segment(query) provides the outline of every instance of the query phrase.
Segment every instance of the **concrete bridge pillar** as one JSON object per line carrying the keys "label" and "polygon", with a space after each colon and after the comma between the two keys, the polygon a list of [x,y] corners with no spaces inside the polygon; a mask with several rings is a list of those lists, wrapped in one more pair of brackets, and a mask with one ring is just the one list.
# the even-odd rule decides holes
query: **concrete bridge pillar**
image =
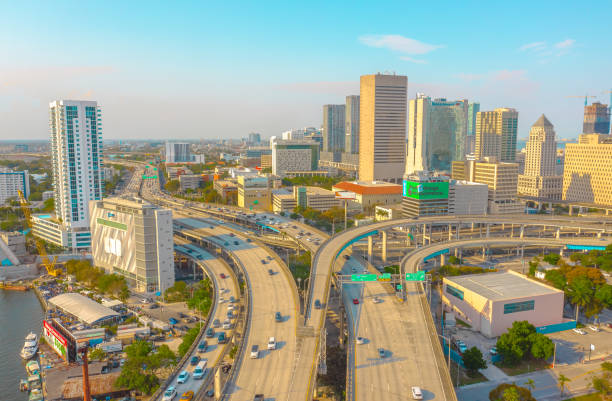
{"label": "concrete bridge pillar", "polygon": [[440,257],[440,266],[442,266],[446,264],[446,256],[445,254],[441,254]]}
{"label": "concrete bridge pillar", "polygon": [[386,231],[382,231],[382,261],[385,262],[387,261],[387,233]]}
{"label": "concrete bridge pillar", "polygon": [[426,244],[426,239],[428,232],[427,228],[427,224],[425,223],[423,224],[422,237],[422,245],[425,246]]}
{"label": "concrete bridge pillar", "polygon": [[373,238],[372,236],[368,236],[368,262],[372,263],[373,249]]}
{"label": "concrete bridge pillar", "polygon": [[559,227],[558,227],[556,231],[556,239],[560,239],[560,235],[561,231]]}
{"label": "concrete bridge pillar", "polygon": [[524,232],[525,226],[523,225],[521,225],[520,230],[520,238],[524,238]]}
{"label": "concrete bridge pillar", "polygon": [[487,223],[486,226],[486,238],[489,238],[490,236],[490,224]]}
{"label": "concrete bridge pillar", "polygon": [[460,235],[461,223],[459,223],[457,224],[457,228],[456,239],[458,240],[460,239]]}
{"label": "concrete bridge pillar", "polygon": [[559,254],[562,258],[564,255],[564,249],[566,248],[562,247],[559,252]]}
{"label": "concrete bridge pillar", "polygon": [[597,238],[601,238],[602,234],[602,231],[598,231],[600,232],[597,232]]}
{"label": "concrete bridge pillar", "polygon": [[449,222],[448,229],[448,240],[451,241],[452,239],[452,226]]}
{"label": "concrete bridge pillar", "polygon": [[487,250],[486,246],[483,246],[482,249],[482,256],[484,261],[488,260],[487,259],[487,255],[486,250]]}

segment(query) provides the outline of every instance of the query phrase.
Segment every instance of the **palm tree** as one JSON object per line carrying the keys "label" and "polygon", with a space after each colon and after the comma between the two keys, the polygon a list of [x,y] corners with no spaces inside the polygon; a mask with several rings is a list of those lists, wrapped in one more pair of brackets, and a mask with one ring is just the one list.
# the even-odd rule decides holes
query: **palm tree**
{"label": "palm tree", "polygon": [[557,380],[558,380],[558,386],[560,389],[560,395],[563,395],[564,391],[566,387],[566,383],[572,380],[562,374],[560,374]]}
{"label": "palm tree", "polygon": [[530,391],[532,391],[536,388],[534,380],[530,379],[528,379],[524,384],[528,387]]}
{"label": "palm tree", "polygon": [[584,277],[579,277],[572,282],[568,289],[571,302],[576,305],[576,320],[578,323],[579,311],[580,306],[584,307],[591,303],[593,296],[593,291],[591,282],[588,278]]}

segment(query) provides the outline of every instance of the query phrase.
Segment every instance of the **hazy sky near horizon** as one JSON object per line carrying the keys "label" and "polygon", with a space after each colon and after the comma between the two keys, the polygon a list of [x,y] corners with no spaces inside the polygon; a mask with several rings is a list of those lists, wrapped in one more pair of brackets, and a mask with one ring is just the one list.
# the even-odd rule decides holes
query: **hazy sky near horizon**
{"label": "hazy sky near horizon", "polygon": [[586,5],[568,1],[463,2],[438,1],[435,7],[406,1],[380,3],[355,1],[263,2],[158,2],[154,1],[42,2],[3,2],[0,20],[0,139],[43,139],[48,137],[48,103],[55,99],[96,99],[102,107],[105,139],[239,138],[256,131],[267,137],[291,128],[322,125],[322,104],[343,103],[346,95],[359,93],[359,75],[389,71],[408,76],[410,99],[418,92],[449,99],[464,98],[481,103],[481,110],[512,106],[519,111],[519,137],[526,137],[531,124],[544,112],[555,126],[558,138],[576,137],[581,131],[584,99],[567,97],[592,95],[607,105],[612,84],[612,58],[610,21],[612,2],[601,1]]}

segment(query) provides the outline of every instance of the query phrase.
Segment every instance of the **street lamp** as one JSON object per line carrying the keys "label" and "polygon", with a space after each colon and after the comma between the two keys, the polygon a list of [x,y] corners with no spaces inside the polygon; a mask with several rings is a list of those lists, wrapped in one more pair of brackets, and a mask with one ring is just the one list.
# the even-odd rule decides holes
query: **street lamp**
{"label": "street lamp", "polygon": [[448,345],[448,364],[449,374],[450,372],[450,365],[451,347],[451,341],[450,337],[445,336],[441,334],[438,334],[440,337],[447,341]]}

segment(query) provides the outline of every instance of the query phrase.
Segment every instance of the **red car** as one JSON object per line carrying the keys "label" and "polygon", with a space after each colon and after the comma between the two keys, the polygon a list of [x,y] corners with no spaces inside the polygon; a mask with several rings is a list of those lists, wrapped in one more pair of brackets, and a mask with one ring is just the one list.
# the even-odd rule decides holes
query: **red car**
{"label": "red car", "polygon": [[353,298],[352,302],[356,305],[360,303],[359,302],[358,298]]}
{"label": "red car", "polygon": [[221,279],[225,279],[226,277],[227,276],[223,273],[220,274]]}

